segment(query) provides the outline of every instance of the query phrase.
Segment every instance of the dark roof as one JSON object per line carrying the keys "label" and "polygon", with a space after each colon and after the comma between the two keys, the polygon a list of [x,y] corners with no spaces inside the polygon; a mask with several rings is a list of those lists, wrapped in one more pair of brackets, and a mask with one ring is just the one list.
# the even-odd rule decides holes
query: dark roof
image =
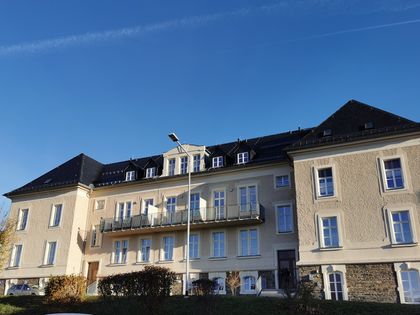
{"label": "dark roof", "polygon": [[[163,164],[163,155],[158,155],[134,159],[108,164],[102,164],[89,157],[84,154],[80,154],[31,182],[17,189],[5,194],[5,196],[10,197],[16,195],[62,187],[76,185],[80,183],[87,186],[92,185],[99,187],[119,184],[125,182],[125,174],[126,170],[136,169],[139,172],[136,181],[152,181],[157,179],[147,179],[143,178],[143,174],[146,167],[151,166],[157,166],[159,176],[162,172]],[[226,156],[226,165],[222,169],[237,167],[246,167],[250,165],[275,161],[286,161],[287,157],[283,149],[295,142],[307,133],[307,130],[298,130],[288,132],[245,140],[227,143],[206,147],[211,157],[213,152],[222,153]],[[235,165],[237,152],[242,152],[241,150],[251,150],[256,152],[250,162],[245,165]],[[206,160],[206,170],[199,173],[220,171],[221,169],[212,169],[210,160]]]}
{"label": "dark roof", "polygon": [[80,183],[86,185],[90,185],[97,177],[99,175],[103,165],[97,161],[82,153],[32,181],[21,187],[6,194],[7,197],[20,194],[41,190],[74,185]]}
{"label": "dark roof", "polygon": [[374,107],[355,100],[350,100],[318,126],[312,129],[308,134],[292,145],[286,150],[291,151],[334,144],[338,144],[367,139],[400,134],[417,131],[420,131],[420,124],[410,120]]}

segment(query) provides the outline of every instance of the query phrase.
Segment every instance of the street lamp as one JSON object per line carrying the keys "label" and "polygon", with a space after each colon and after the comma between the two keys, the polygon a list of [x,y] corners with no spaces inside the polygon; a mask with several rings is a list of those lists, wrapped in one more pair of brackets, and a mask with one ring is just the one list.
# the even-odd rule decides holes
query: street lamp
{"label": "street lamp", "polygon": [[190,259],[189,255],[190,235],[190,217],[191,213],[190,209],[191,203],[191,171],[190,166],[191,156],[190,154],[184,147],[180,142],[178,137],[177,137],[175,133],[172,133],[167,136],[174,142],[176,142],[183,152],[185,152],[187,156],[187,160],[188,182],[188,199],[187,222],[187,227],[186,250],[186,279],[185,292],[185,296],[189,296],[189,265]]}

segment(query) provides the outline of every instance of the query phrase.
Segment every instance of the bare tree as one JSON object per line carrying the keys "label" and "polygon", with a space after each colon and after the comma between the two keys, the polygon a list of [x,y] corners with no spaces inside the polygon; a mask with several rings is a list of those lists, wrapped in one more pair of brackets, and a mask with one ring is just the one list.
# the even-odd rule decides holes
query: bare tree
{"label": "bare tree", "polygon": [[0,205],[0,213],[5,213],[3,217],[0,222],[0,268],[3,268],[9,259],[11,251],[11,247],[15,240],[15,234],[16,222],[8,217],[7,211],[3,212],[5,207]]}
{"label": "bare tree", "polygon": [[228,273],[228,275],[226,281],[228,285],[232,295],[235,296],[237,295],[237,290],[240,286],[241,284],[240,275],[239,271],[232,271]]}

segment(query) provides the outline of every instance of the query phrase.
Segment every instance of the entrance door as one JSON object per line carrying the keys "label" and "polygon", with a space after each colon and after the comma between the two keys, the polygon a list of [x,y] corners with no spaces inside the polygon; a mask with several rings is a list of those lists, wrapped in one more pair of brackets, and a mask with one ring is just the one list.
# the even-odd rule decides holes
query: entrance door
{"label": "entrance door", "polygon": [[279,289],[288,290],[292,290],[296,288],[296,265],[295,250],[280,250],[277,252],[278,260],[278,277]]}
{"label": "entrance door", "polygon": [[87,287],[88,287],[97,280],[97,275],[99,266],[99,262],[89,262],[88,265],[87,283]]}

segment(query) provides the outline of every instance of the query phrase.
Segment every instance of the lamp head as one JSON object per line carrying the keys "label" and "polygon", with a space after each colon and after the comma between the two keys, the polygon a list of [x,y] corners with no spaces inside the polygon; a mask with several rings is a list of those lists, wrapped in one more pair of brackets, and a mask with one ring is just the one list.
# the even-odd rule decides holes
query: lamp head
{"label": "lamp head", "polygon": [[172,133],[167,136],[174,142],[178,142],[179,140],[175,133]]}

